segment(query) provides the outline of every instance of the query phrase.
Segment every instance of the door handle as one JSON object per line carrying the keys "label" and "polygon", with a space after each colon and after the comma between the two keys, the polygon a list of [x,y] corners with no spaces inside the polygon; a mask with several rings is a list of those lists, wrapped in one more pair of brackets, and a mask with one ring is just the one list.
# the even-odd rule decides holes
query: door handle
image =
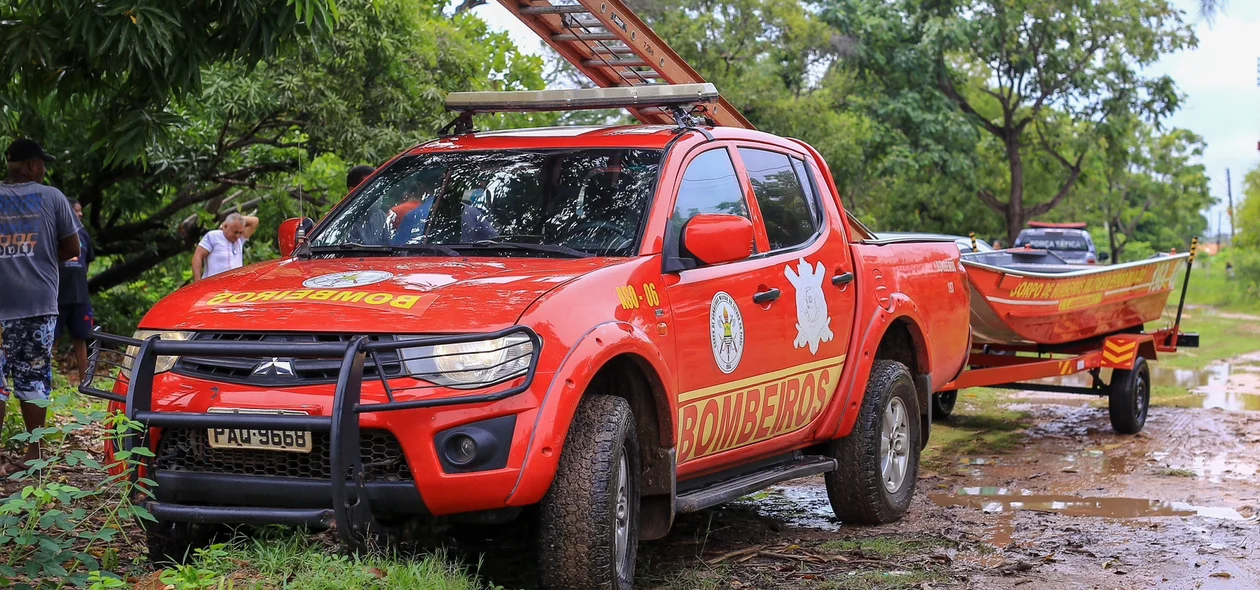
{"label": "door handle", "polygon": [[832,281],[833,285],[840,286],[850,283],[854,280],[854,274],[851,272],[845,272],[845,273],[838,275],[833,276]]}
{"label": "door handle", "polygon": [[776,288],[771,288],[771,289],[754,294],[753,301],[755,304],[762,305],[775,301],[781,296],[781,291]]}

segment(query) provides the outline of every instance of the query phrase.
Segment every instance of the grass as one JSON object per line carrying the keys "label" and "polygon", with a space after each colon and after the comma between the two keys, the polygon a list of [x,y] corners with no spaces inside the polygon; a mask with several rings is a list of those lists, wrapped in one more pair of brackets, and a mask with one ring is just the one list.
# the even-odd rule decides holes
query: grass
{"label": "grass", "polygon": [[925,584],[939,583],[946,581],[942,576],[930,571],[918,569],[906,570],[857,570],[837,577],[833,577],[821,584],[818,588],[828,590],[893,590],[923,588]]}
{"label": "grass", "polygon": [[977,388],[960,391],[953,415],[947,421],[934,423],[928,446],[921,455],[921,462],[926,468],[939,469],[952,465],[956,458],[975,455],[990,455],[1006,452],[1022,442],[1025,428],[1030,424],[1029,415],[1007,409],[1003,400],[1003,391]]}
{"label": "grass", "polygon": [[264,588],[285,588],[293,590],[318,590],[338,588],[351,588],[435,590],[479,590],[490,587],[483,585],[462,568],[439,553],[411,557],[399,556],[357,557],[340,553],[309,536],[272,529],[255,539],[239,538],[231,543],[216,545],[201,551],[191,563],[178,569],[168,569],[163,574],[181,579],[199,579],[206,584],[199,587]]}
{"label": "grass", "polygon": [[1192,470],[1181,468],[1163,468],[1157,473],[1162,476],[1190,478],[1196,478],[1197,474]]}
{"label": "grass", "polygon": [[827,541],[819,545],[816,549],[820,551],[831,553],[859,553],[865,556],[875,558],[892,558],[921,553],[930,548],[947,544],[944,540],[929,538],[902,538],[885,536],[861,539],[835,540]]}

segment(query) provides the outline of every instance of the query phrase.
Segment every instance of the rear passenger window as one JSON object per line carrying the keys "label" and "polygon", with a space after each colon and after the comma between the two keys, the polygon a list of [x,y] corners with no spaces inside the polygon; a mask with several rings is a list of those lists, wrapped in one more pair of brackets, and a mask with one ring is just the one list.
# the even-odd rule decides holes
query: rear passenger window
{"label": "rear passenger window", "polygon": [[715,149],[703,153],[693,159],[686,169],[678,194],[671,224],[676,229],[680,229],[688,219],[700,214],[729,214],[748,218],[749,214],[744,195],[731,159],[726,149]]}
{"label": "rear passenger window", "polygon": [[814,235],[818,226],[818,207],[811,189],[808,196],[790,158],[785,154],[749,148],[738,148],[745,166],[766,227],[766,233],[772,250],[788,248],[805,243]]}

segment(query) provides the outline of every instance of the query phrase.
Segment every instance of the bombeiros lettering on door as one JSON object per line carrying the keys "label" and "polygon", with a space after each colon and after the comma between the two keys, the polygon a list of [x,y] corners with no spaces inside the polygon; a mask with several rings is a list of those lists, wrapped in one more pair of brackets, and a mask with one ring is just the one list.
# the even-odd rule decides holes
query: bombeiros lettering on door
{"label": "bombeiros lettering on door", "polygon": [[679,430],[678,458],[680,463],[752,444],[800,430],[817,418],[830,403],[835,393],[845,357],[839,356],[704,389],[684,393],[679,396],[678,424]]}

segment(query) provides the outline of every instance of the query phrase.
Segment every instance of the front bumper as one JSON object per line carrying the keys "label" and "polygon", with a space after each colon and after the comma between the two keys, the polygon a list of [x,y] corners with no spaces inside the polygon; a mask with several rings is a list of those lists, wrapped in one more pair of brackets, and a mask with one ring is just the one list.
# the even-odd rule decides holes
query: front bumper
{"label": "front bumper", "polygon": [[[172,521],[299,525],[334,528],[344,543],[361,547],[379,528],[375,514],[412,515],[428,513],[411,477],[372,477],[375,466],[364,463],[363,445],[379,444],[379,430],[361,431],[361,416],[374,423],[379,413],[457,406],[494,404],[528,391],[534,380],[542,342],[530,328],[515,327],[492,334],[430,337],[403,341],[372,341],[363,336],[344,342],[298,344],[200,341],[164,341],[156,337],[144,341],[97,333],[90,366],[100,368],[114,366],[101,351],[135,349],[130,378],[125,381],[125,394],[94,387],[102,381],[90,373],[80,392],[123,405],[126,417],[143,425],[142,433],[122,439],[123,451],[150,445],[154,436],[165,436],[158,428],[172,432],[194,432],[214,428],[280,431],[308,431],[326,442],[326,463],[320,477],[289,477],[273,471],[222,473],[158,468],[154,458],[146,461],[145,470],[158,483],[156,499],[143,505],[159,519]],[[156,411],[154,405],[155,368],[158,356],[194,356],[203,357],[271,357],[339,359],[340,365],[331,404],[316,415]],[[449,396],[438,386],[425,384],[395,389],[383,371],[375,371],[386,401],[363,403],[364,367],[382,354],[409,348],[492,339],[517,334],[526,335],[533,345],[533,355],[524,377]]]}

